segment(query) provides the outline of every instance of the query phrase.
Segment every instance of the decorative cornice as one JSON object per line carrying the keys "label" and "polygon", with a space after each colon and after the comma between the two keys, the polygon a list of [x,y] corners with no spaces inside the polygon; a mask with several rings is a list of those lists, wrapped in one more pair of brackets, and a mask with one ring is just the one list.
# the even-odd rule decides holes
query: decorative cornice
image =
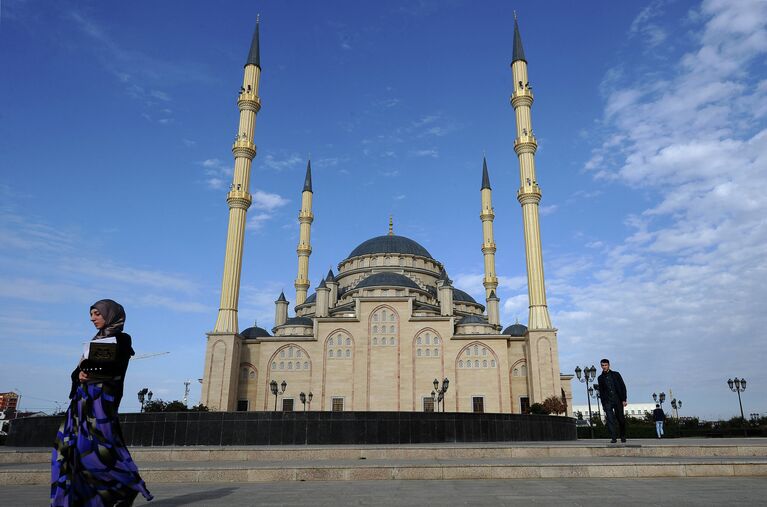
{"label": "decorative cornice", "polygon": [[238,98],[237,104],[240,111],[247,110],[257,113],[261,110],[261,102],[259,97],[254,94],[250,93],[241,93]]}
{"label": "decorative cornice", "polygon": [[510,99],[511,105],[515,108],[521,106],[525,106],[529,107],[533,104],[534,98],[532,90],[525,89],[525,90],[514,91]]}
{"label": "decorative cornice", "polygon": [[239,190],[231,190],[227,195],[227,202],[230,208],[234,208],[247,210],[251,206],[252,202],[252,196],[248,192]]}
{"label": "decorative cornice", "polygon": [[237,139],[232,146],[232,151],[235,157],[242,157],[247,158],[251,160],[255,157],[256,153],[256,145],[250,141],[246,139]]}
{"label": "decorative cornice", "polygon": [[537,150],[537,142],[533,136],[528,135],[524,135],[515,139],[514,144],[514,149],[518,156],[525,153],[535,154]]}

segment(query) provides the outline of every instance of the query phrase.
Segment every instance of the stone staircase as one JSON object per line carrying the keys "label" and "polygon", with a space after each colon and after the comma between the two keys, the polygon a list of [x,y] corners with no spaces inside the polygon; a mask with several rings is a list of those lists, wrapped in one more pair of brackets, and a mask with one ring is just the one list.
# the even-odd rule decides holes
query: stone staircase
{"label": "stone staircase", "polygon": [[[567,442],[459,444],[432,444],[389,446],[316,446],[132,447],[131,453],[147,483],[197,483],[336,480],[430,480],[600,477],[623,478],[755,476],[767,476],[767,439],[752,438],[712,442],[704,439],[654,440],[637,440],[620,446],[586,441]],[[35,448],[0,448],[0,485],[32,485],[49,483],[50,450]]]}

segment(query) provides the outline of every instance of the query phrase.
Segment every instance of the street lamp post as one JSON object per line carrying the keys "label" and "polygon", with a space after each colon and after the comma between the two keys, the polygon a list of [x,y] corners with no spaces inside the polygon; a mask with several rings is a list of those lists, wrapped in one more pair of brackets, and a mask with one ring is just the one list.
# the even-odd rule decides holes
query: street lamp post
{"label": "street lamp post", "polygon": [[598,414],[599,420],[602,421],[601,417],[601,413],[600,404],[601,404],[599,386],[595,383],[588,391],[591,397],[596,399],[596,403]]}
{"label": "street lamp post", "polygon": [[435,378],[433,381],[434,390],[432,393],[433,397],[436,391],[437,397],[437,411],[439,411],[439,403],[442,402],[442,412],[445,413],[445,393],[447,392],[449,385],[449,379],[445,377],[442,382],[441,387],[439,381]]}
{"label": "street lamp post", "polygon": [[675,398],[673,398],[670,403],[671,403],[672,408],[675,412],[678,434],[681,438],[681,427],[679,421],[679,417],[678,410],[681,409],[682,405],[682,401]]}
{"label": "street lamp post", "polygon": [[[279,386],[276,380],[271,380],[269,385],[271,392],[275,397],[274,411],[278,410],[277,409],[277,396],[284,393],[287,387],[287,383],[284,379]],[[281,392],[279,388],[279,387],[281,387]]]}
{"label": "street lamp post", "polygon": [[596,369],[594,365],[590,367],[586,366],[582,369],[576,366],[575,370],[576,376],[578,380],[586,385],[587,398],[589,413],[589,421],[590,435],[593,440],[594,434],[592,420],[591,398],[589,392],[589,383],[593,381],[596,377]]}
{"label": "street lamp post", "polygon": [[652,397],[655,403],[659,403],[661,405],[661,409],[666,398],[666,394],[662,391],[659,395],[655,393],[652,394]]}
{"label": "street lamp post", "polygon": [[310,406],[313,396],[312,392],[309,392],[308,395],[303,392],[302,391],[299,395],[300,400],[302,403],[304,407],[304,411],[305,413],[307,408],[306,406],[308,400],[309,406]]}
{"label": "street lamp post", "polygon": [[746,387],[746,379],[742,378],[742,380],[736,377],[733,379],[728,379],[727,383],[732,392],[737,392],[741,414],[741,418],[744,424],[743,423],[744,436],[748,436],[746,428],[741,396],[741,392],[745,391]]}
{"label": "street lamp post", "polygon": [[144,412],[145,408],[145,404],[147,404],[151,402],[153,395],[152,391],[147,388],[143,388],[137,392],[137,396],[140,403],[140,412]]}

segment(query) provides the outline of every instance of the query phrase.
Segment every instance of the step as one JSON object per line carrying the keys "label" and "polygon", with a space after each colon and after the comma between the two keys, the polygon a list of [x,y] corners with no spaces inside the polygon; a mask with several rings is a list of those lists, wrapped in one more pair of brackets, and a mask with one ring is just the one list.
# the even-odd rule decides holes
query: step
{"label": "step", "polygon": [[[284,481],[414,480],[509,479],[572,478],[736,477],[767,476],[767,457],[618,457],[558,458],[546,457],[542,458],[479,458],[406,460],[376,459],[297,461],[270,460],[137,462],[142,476],[147,483],[213,483],[229,482],[238,483]],[[47,463],[29,463],[24,464],[0,465],[0,485],[41,485],[50,482],[50,470]]]}
{"label": "step", "polygon": [[[498,459],[554,457],[636,457],[641,458],[660,457],[767,457],[767,439],[741,439],[716,443],[703,439],[659,441],[655,440],[639,440],[624,444],[615,445],[589,441],[565,442],[553,444],[548,442],[509,444],[511,443],[463,444],[417,444],[398,446],[375,445],[363,446],[352,445],[316,446],[236,446],[130,447],[131,454],[136,462],[171,462],[266,461],[272,460],[295,461],[319,461],[337,459],[404,459],[462,459],[471,458]],[[51,450],[38,448],[0,448],[0,464],[47,463],[51,460]]]}

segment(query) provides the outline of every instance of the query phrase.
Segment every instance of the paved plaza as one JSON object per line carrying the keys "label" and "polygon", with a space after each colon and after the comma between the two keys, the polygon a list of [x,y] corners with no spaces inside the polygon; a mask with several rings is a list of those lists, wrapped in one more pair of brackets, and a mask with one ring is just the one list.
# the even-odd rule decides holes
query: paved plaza
{"label": "paved plaza", "polygon": [[[198,484],[149,484],[155,500],[148,504],[139,498],[135,505],[157,507],[184,506],[330,506],[359,505],[382,506],[475,505],[499,506],[510,505],[633,506],[675,505],[679,506],[730,505],[763,505],[767,494],[767,479],[762,477],[732,478],[589,479],[503,480],[423,481],[363,481],[283,482],[251,484],[214,483]],[[3,504],[22,507],[47,505],[47,486],[3,486]]]}

